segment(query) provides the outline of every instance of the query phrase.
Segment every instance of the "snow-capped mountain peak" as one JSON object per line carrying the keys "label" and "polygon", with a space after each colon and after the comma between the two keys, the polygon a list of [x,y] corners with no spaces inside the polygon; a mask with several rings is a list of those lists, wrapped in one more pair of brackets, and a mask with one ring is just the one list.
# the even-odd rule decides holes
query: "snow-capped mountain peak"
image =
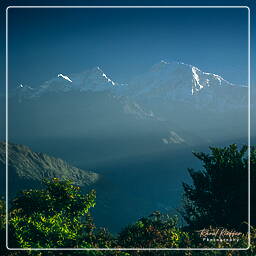
{"label": "snow-capped mountain peak", "polygon": [[161,61],[152,66],[148,71],[130,80],[128,84],[116,83],[98,66],[82,72],[68,75],[68,76],[61,73],[55,77],[34,88],[31,92],[27,87],[26,91],[24,85],[20,84],[20,90],[25,92],[26,97],[38,97],[45,93],[53,92],[86,91],[98,92],[101,91],[106,91],[116,96],[124,96],[138,102],[150,102],[155,101],[170,102],[174,101],[195,103],[199,106],[212,104],[221,107],[220,101],[224,104],[227,102],[237,105],[246,103],[247,97],[247,87],[235,85],[227,81],[217,74],[205,72],[194,66],[180,62],[160,60]]}
{"label": "snow-capped mountain peak", "polygon": [[46,93],[53,92],[67,92],[75,90],[80,91],[99,91],[112,90],[113,87],[119,85],[111,79],[109,77],[100,67],[95,67],[84,71],[80,73],[74,73],[67,76],[61,73],[55,77],[45,82],[39,86],[33,96],[39,96]]}
{"label": "snow-capped mountain peak", "polygon": [[101,74],[107,81],[108,82],[112,84],[112,85],[116,85],[116,83],[109,78],[102,70],[100,67],[97,67],[97,68],[101,73]]}
{"label": "snow-capped mountain peak", "polygon": [[72,81],[69,77],[62,74],[58,74],[58,77],[61,77],[66,80],[70,82],[72,82]]}
{"label": "snow-capped mountain peak", "polygon": [[168,64],[170,63],[164,60],[161,60],[160,63],[164,64]]}
{"label": "snow-capped mountain peak", "polygon": [[197,104],[216,104],[219,108],[221,102],[225,101],[244,104],[247,98],[247,87],[243,86],[235,85],[222,78],[221,76],[211,73],[201,71],[200,69],[192,65],[186,64],[182,62],[174,62],[176,61],[169,62],[161,60],[160,62],[155,64],[146,72],[132,79],[129,84],[126,94],[130,97],[138,101],[144,101],[148,102],[157,101],[165,101],[169,102],[173,100],[183,102],[197,102]]}
{"label": "snow-capped mountain peak", "polygon": [[31,90],[35,89],[25,84],[21,84],[23,83],[19,84],[16,88],[18,90],[26,91],[29,90],[27,91]]}
{"label": "snow-capped mountain peak", "polygon": [[[193,66],[192,69],[193,80],[192,87],[192,95],[194,95],[194,93],[198,92],[205,87],[201,84],[200,83],[200,78],[197,72],[200,71],[199,69]],[[206,83],[209,87],[209,79],[207,79]]]}
{"label": "snow-capped mountain peak", "polygon": [[23,98],[31,98],[31,97],[35,92],[35,88],[33,88],[25,84],[21,83],[17,85],[14,90],[9,90],[8,94],[9,94],[10,97],[17,97],[18,101],[21,102]]}

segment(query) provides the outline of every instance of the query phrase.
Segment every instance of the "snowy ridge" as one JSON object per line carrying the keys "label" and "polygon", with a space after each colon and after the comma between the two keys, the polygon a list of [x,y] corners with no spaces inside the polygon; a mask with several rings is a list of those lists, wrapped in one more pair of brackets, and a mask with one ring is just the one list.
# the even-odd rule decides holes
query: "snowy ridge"
{"label": "snowy ridge", "polygon": [[39,86],[33,88],[20,84],[19,89],[20,96],[24,92],[24,98],[40,97],[40,95],[51,92],[69,92],[74,90],[83,92],[88,91],[98,92],[101,91],[106,91],[118,97],[126,97],[136,102],[145,101],[169,101],[193,102],[199,105],[208,105],[210,104],[225,108],[225,106],[231,104],[242,105],[246,104],[247,98],[247,87],[235,85],[229,82],[218,75],[202,71],[196,67],[182,62],[169,62],[163,60],[155,64],[146,72],[130,80],[128,84],[124,83],[120,84],[112,80],[99,66],[79,73],[65,75],[61,73]]}
{"label": "snowy ridge", "polygon": [[132,79],[129,84],[126,94],[137,101],[147,101],[145,102],[154,101],[176,101],[192,103],[198,105],[198,109],[202,105],[216,105],[216,107],[223,107],[234,104],[237,105],[245,105],[247,100],[247,87],[233,84],[224,79],[220,76],[212,73],[204,72],[194,66],[180,62],[169,62],[162,60],[146,72]]}
{"label": "snowy ridge", "polygon": [[70,82],[72,82],[72,81],[69,77],[62,74],[58,74],[58,77],[61,77],[66,80]]}
{"label": "snowy ridge", "polygon": [[[201,90],[204,86],[200,84],[200,79],[198,73],[197,75],[197,70],[200,71],[197,68],[193,67],[192,66],[193,80],[194,83],[192,85],[192,96],[195,92],[195,91],[197,92]],[[207,84],[209,84],[209,78],[207,81]]]}
{"label": "snowy ridge", "polygon": [[43,94],[51,92],[68,92],[76,90],[77,91],[96,91],[94,92],[100,91],[111,90],[113,87],[119,85],[109,78],[98,66],[89,70],[83,71],[85,72],[75,74],[65,75],[61,73],[57,75],[53,78],[45,82],[38,87],[36,87],[35,91],[29,97],[38,97]]}
{"label": "snowy ridge", "polygon": [[33,90],[35,89],[27,85],[21,84],[19,84],[16,89],[22,88],[24,90]]}
{"label": "snowy ridge", "polygon": [[116,83],[111,80],[98,66],[97,68],[98,70],[102,72],[102,76],[109,82],[113,85],[116,85]]}

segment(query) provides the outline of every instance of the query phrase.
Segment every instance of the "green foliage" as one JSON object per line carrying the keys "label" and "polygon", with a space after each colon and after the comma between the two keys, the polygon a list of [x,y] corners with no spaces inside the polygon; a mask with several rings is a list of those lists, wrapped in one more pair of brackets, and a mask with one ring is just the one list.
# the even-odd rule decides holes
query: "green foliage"
{"label": "green foliage", "polygon": [[[247,248],[248,244],[248,238],[247,234],[243,234],[238,241],[203,241],[196,231],[185,232],[182,227],[177,226],[178,221],[177,217],[170,217],[167,215],[163,215],[158,212],[156,212],[146,218],[143,218],[123,229],[123,230],[118,237],[118,246],[126,248],[132,247],[139,248],[206,248]],[[256,255],[256,230],[252,227],[251,238],[251,242],[252,246],[249,250],[241,251],[234,250],[232,251],[169,251],[142,251],[136,250],[127,252],[129,256],[145,256],[150,255],[163,256],[174,255],[181,256],[185,255],[190,256],[212,256],[216,255],[221,256],[249,256]]]}
{"label": "green foliage", "polygon": [[251,185],[250,189],[251,193],[250,192],[251,198],[251,225],[255,227],[256,227],[256,147],[253,147],[250,152],[250,173],[251,171],[250,179],[251,177],[250,181]]}
{"label": "green foliage", "polygon": [[124,248],[130,248],[128,247],[137,248],[175,248],[182,247],[187,239],[189,238],[187,233],[180,230],[177,226],[177,218],[175,217],[172,218],[167,215],[163,215],[158,212],[156,212],[146,218],[142,218],[134,224],[127,227],[119,234],[118,241],[119,245]]}
{"label": "green foliage", "polygon": [[[183,184],[184,190],[184,210],[182,213],[185,220],[192,230],[209,227],[209,226],[233,228],[237,230],[243,230],[243,223],[245,228],[247,228],[246,222],[248,222],[248,167],[247,146],[243,146],[239,151],[237,145],[233,144],[228,147],[218,148],[210,147],[211,154],[201,153],[193,153],[197,158],[203,162],[203,169],[198,171],[191,169],[188,170],[193,181],[193,185]],[[256,152],[255,148],[251,148],[251,168],[252,180],[255,181],[256,167]],[[255,185],[251,193],[256,194]],[[253,196],[252,205],[255,204],[255,196]],[[256,219],[252,217],[252,221]],[[255,218],[255,211],[253,215]]]}
{"label": "green foliage", "polygon": [[5,228],[5,202],[4,200],[0,200],[0,228],[1,230]]}
{"label": "green foliage", "polygon": [[[74,185],[69,181],[62,181],[56,178],[44,181],[46,188],[41,190],[28,190],[22,192],[13,200],[9,218],[9,243],[10,247],[34,248],[38,247],[49,248],[59,247],[80,248],[191,248],[247,248],[248,240],[246,231],[237,242],[203,241],[196,231],[202,228],[213,227],[224,227],[237,230],[241,228],[241,223],[247,221],[248,161],[246,154],[247,150],[246,145],[240,149],[235,145],[224,148],[211,148],[211,154],[199,153],[193,154],[203,162],[203,169],[198,171],[188,169],[193,181],[193,185],[183,184],[185,195],[184,209],[183,216],[189,225],[189,228],[179,227],[177,217],[170,217],[159,212],[155,212],[148,217],[141,218],[133,224],[126,227],[115,237],[103,228],[97,229],[90,214],[90,209],[95,206],[95,190],[85,195],[81,193],[80,188]],[[50,255],[131,256],[164,255],[211,256],[215,255],[222,256],[249,256],[256,255],[256,230],[252,226],[251,235],[251,246],[249,250],[243,251],[150,251],[58,251],[8,252],[3,250],[5,254],[10,256],[35,255],[39,256]],[[255,189],[256,149],[251,148],[251,180],[252,184],[251,199],[252,209],[251,216],[252,222],[255,226]],[[1,242],[5,235],[5,208],[4,201],[0,201],[0,228]],[[0,249],[4,248],[2,241]]]}
{"label": "green foliage", "polygon": [[23,191],[20,196],[13,200],[12,205],[9,222],[11,232],[12,236],[12,247],[33,248],[75,247],[83,247],[87,248],[94,247],[90,238],[94,228],[89,212],[89,209],[95,205],[95,191],[91,191],[88,195],[84,195],[79,191],[79,187],[72,185],[70,181],[63,181],[56,178],[49,181],[45,181],[46,190],[35,190]]}
{"label": "green foliage", "polygon": [[[5,202],[4,200],[0,200],[0,241],[4,241],[5,241],[5,227],[6,223],[5,218],[6,220],[5,215]],[[0,251],[3,251],[5,247],[5,243],[0,242]]]}

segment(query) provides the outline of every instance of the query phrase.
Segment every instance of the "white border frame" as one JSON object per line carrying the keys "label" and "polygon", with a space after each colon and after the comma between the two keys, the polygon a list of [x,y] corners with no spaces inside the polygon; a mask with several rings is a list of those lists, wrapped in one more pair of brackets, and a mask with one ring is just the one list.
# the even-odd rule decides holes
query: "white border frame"
{"label": "white border frame", "polygon": [[[6,247],[8,250],[19,251],[60,251],[88,251],[92,250],[101,251],[130,251],[134,250],[141,251],[193,251],[210,251],[214,250],[219,251],[244,250],[249,250],[251,243],[250,234],[251,236],[250,215],[250,150],[250,89],[251,65],[250,60],[251,56],[250,55],[251,48],[250,47],[250,41],[251,37],[250,32],[251,28],[250,19],[250,8],[247,6],[8,6],[6,9],[6,75],[6,130]],[[73,8],[71,9],[80,8],[121,8],[175,8],[183,9],[188,8],[219,8],[231,8],[229,9],[238,8],[246,8],[248,11],[248,63],[248,247],[246,248],[12,248],[8,247],[8,10],[15,8]]]}

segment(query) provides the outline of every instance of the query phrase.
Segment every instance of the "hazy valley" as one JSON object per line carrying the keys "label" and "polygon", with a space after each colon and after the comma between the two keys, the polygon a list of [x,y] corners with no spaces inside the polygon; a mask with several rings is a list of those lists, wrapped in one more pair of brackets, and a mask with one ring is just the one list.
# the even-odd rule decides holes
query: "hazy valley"
{"label": "hazy valley", "polygon": [[[60,74],[38,86],[29,84],[29,80],[17,85],[15,89],[9,91],[9,142],[29,146],[34,152],[42,152],[54,157],[61,158],[80,170],[45,156],[34,166],[35,157],[40,158],[45,155],[33,153],[26,149],[32,156],[29,172],[38,172],[38,168],[44,163],[53,161],[54,170],[48,175],[64,175],[71,178],[77,177],[80,183],[88,183],[88,174],[85,170],[91,171],[94,178],[99,174],[101,178],[96,182],[91,182],[90,187],[96,188],[98,204],[94,211],[97,223],[107,226],[116,233],[122,226],[155,210],[173,213],[180,206],[182,180],[188,182],[187,167],[199,167],[200,163],[192,156],[192,151],[206,151],[209,146],[225,146],[232,143],[247,144],[248,87],[241,85],[235,85],[214,74],[204,72],[193,66],[182,63],[161,61],[139,76],[131,78],[127,83],[119,83],[109,77],[98,67],[75,74]],[[11,178],[13,168],[18,170],[19,160],[24,162],[24,151],[14,153],[23,155],[22,159],[15,156],[16,161],[10,161],[9,172]],[[11,146],[10,160],[12,152],[18,146]],[[30,177],[31,182],[38,184],[36,179]]]}

